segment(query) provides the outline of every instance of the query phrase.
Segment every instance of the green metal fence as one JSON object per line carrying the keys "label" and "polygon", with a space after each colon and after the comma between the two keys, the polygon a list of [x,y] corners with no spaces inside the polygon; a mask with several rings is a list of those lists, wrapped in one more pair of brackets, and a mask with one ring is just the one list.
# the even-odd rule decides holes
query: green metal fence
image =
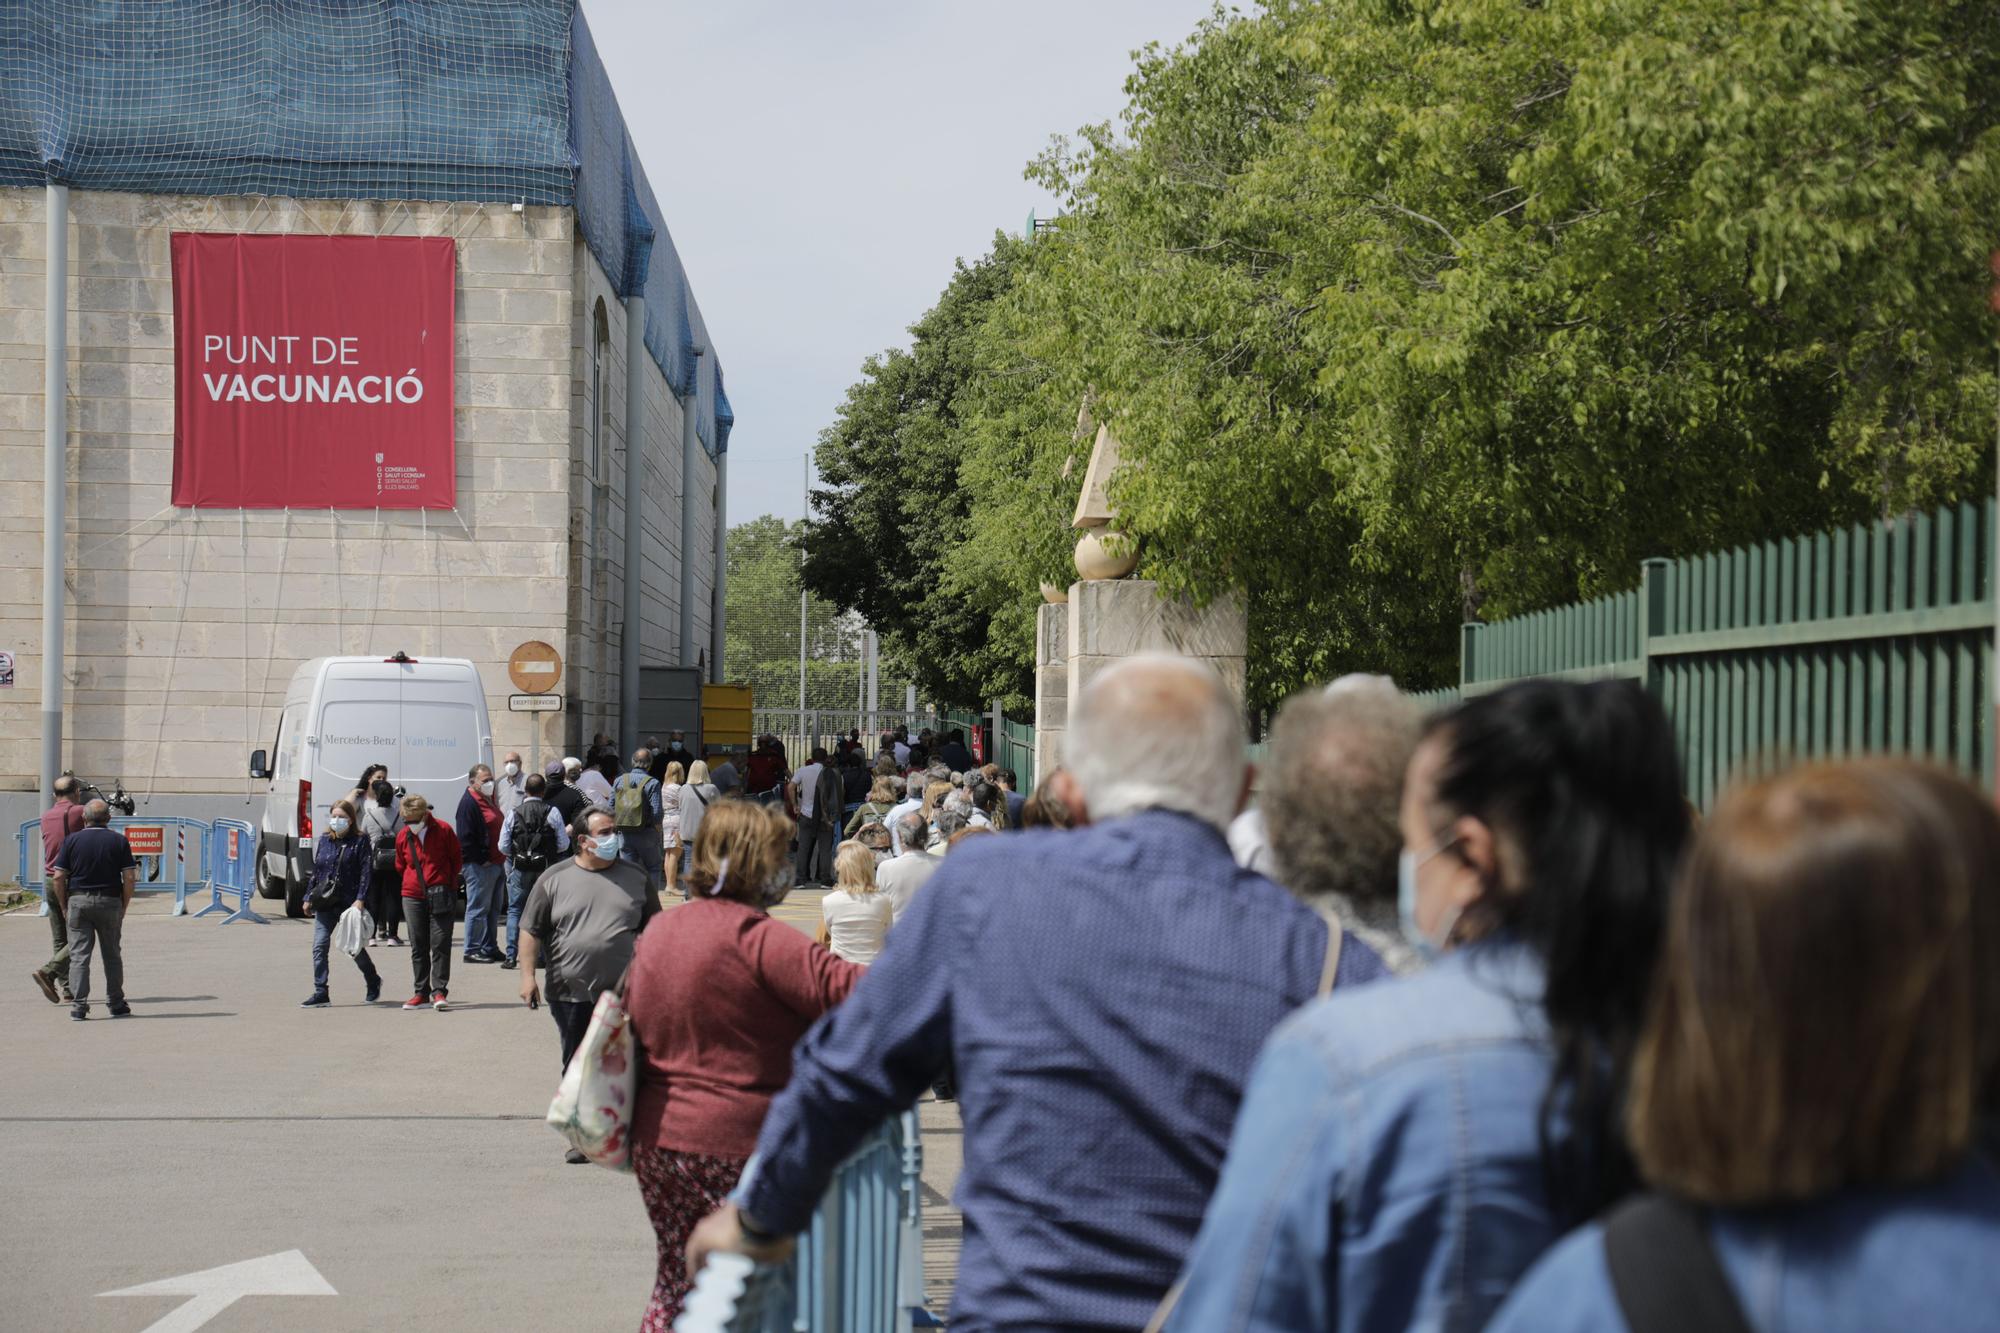
{"label": "green metal fence", "polygon": [[[1035,728],[1033,722],[1019,722],[1002,714],[1001,734],[993,738],[993,753],[986,757],[1004,769],[1013,770],[1018,780],[1017,790],[1024,795],[1032,792],[1035,782]],[[977,732],[990,729],[990,714],[947,709],[940,717],[940,728],[946,732],[955,727],[964,731],[968,741]]]}
{"label": "green metal fence", "polygon": [[[1638,590],[1463,630],[1459,696],[1472,697],[1525,677],[1640,680],[1661,699],[1676,729],[1691,799],[1704,810],[1735,773],[1786,760],[1867,752],[1913,753],[1948,762],[1992,786],[1995,767],[1992,683],[1995,613],[1993,570],[1995,504],[1990,502],[1676,561],[1647,561]],[[1447,704],[1452,691],[1436,691],[1425,699]]]}

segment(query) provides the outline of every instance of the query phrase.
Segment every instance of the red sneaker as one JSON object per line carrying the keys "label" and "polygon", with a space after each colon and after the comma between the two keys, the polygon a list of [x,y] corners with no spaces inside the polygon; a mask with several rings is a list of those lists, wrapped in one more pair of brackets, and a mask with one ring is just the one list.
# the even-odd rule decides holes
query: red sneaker
{"label": "red sneaker", "polygon": [[421,992],[414,995],[401,1006],[403,1010],[408,1011],[420,1010],[425,1007],[428,1002],[428,997]]}
{"label": "red sneaker", "polygon": [[446,1012],[449,1007],[446,991],[438,991],[432,995],[432,1008],[438,1012]]}

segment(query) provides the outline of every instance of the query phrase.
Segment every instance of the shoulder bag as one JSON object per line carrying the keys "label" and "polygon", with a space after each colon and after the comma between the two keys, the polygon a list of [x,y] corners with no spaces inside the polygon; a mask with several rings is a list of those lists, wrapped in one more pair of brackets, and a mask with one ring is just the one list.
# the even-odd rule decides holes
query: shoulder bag
{"label": "shoulder bag", "polygon": [[631,973],[629,966],[617,985],[599,996],[585,1034],[567,1068],[545,1117],[548,1124],[593,1163],[623,1172],[632,1172],[630,1132],[638,1085],[637,1067],[643,1057],[623,999]]}
{"label": "shoulder bag", "polygon": [[1682,1201],[1651,1193],[1626,1201],[1613,1212],[1605,1227],[1604,1242],[1610,1279],[1630,1333],[1675,1333],[1696,1328],[1707,1333],[1753,1333],[1697,1210]]}

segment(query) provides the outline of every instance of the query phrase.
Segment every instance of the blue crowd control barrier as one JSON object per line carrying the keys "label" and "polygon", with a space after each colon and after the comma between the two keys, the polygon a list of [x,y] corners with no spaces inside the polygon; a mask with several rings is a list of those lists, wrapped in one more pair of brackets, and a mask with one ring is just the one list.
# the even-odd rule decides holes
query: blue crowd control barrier
{"label": "blue crowd control barrier", "polygon": [[675,1333],[877,1333],[943,1326],[923,1305],[921,1210],[921,1147],[915,1114],[905,1112],[882,1127],[836,1172],[808,1230],[800,1239],[790,1261],[758,1266],[738,1256],[718,1256],[702,1269],[674,1327]]}
{"label": "blue crowd control barrier", "polygon": [[[246,821],[225,818],[215,820],[212,827],[209,886],[212,901],[193,915],[200,918],[218,912],[228,912],[222,924],[240,921],[268,924],[267,919],[251,909],[250,903],[255,890],[255,859],[257,855],[257,830]],[[234,897],[236,902],[233,908],[222,900],[227,896]]]}
{"label": "blue crowd control barrier", "polygon": [[[187,895],[200,890],[208,880],[211,830],[207,822],[179,816],[117,816],[110,819],[110,827],[126,835],[140,864],[135,893],[174,893],[173,915],[187,915]],[[48,908],[38,819],[23,822],[16,833],[19,852],[18,881],[24,890],[33,891],[44,900],[40,911],[45,915]]]}

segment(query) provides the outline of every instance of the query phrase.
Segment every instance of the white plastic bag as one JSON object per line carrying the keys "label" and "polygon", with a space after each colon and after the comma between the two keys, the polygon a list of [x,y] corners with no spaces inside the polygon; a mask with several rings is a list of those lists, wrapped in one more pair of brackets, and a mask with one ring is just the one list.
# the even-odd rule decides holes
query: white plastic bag
{"label": "white plastic bag", "polygon": [[636,1096],[638,1050],[621,996],[613,991],[600,995],[585,1034],[566,1071],[548,1111],[546,1121],[592,1162],[619,1171],[631,1171],[629,1134]]}
{"label": "white plastic bag", "polygon": [[334,946],[351,957],[357,956],[364,950],[374,931],[374,920],[358,899],[338,918],[333,937]]}

